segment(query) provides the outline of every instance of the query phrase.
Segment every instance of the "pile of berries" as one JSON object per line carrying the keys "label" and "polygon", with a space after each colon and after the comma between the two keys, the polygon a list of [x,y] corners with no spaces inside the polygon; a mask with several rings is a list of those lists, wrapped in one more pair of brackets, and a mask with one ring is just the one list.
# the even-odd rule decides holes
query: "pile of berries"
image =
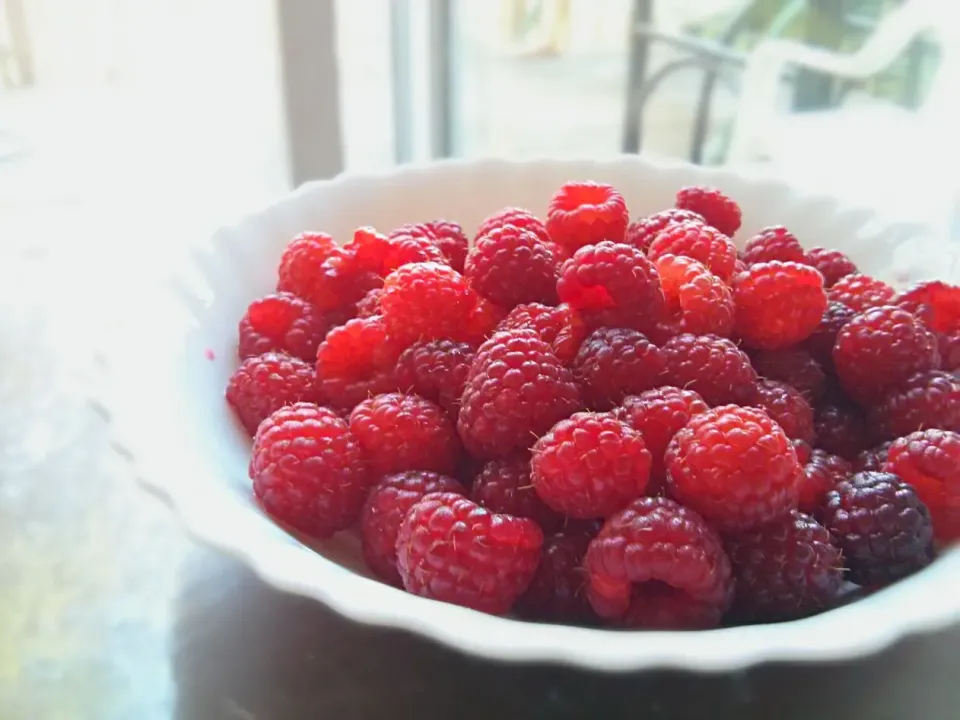
{"label": "pile of berries", "polygon": [[542,220],[527,210],[509,207],[486,218],[470,243],[459,225],[443,220],[400,227],[386,235],[363,227],[343,246],[324,233],[303,233],[290,242],[280,261],[276,292],[251,304],[239,325],[239,364],[225,397],[253,439],[250,473],[256,498],[267,513],[295,533],[318,540],[344,530],[358,531],[371,573],[411,593],[491,613],[558,622],[644,628],[694,629],[804,617],[843,602],[854,584],[870,592],[931,564],[937,548],[960,537],[960,287],[929,281],[902,292],[861,272],[841,251],[804,247],[785,227],[767,227],[738,248],[731,239],[742,223],[739,205],[714,188],[680,189],[675,207],[631,222],[623,196],[612,186],[572,181],[559,189]]}

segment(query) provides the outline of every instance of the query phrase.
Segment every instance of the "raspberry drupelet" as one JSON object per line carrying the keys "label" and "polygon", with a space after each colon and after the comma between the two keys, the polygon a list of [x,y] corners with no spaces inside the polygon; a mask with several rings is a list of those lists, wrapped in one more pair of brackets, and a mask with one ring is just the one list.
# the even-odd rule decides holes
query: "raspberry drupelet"
{"label": "raspberry drupelet", "polygon": [[260,423],[267,417],[282,407],[299,402],[321,403],[322,397],[317,382],[314,367],[300,360],[281,353],[267,353],[243,361],[230,378],[226,392],[227,401],[236,413],[244,427],[251,436],[255,434]]}
{"label": "raspberry drupelet", "polygon": [[608,410],[619,404],[623,398],[661,385],[665,370],[665,361],[662,351],[642,334],[634,330],[618,328],[600,328],[589,335],[583,342],[571,365],[572,372],[581,387],[585,404],[592,410]]}
{"label": "raspberry drupelet", "polygon": [[675,207],[698,213],[705,219],[706,223],[715,228],[728,237],[732,237],[740,227],[741,221],[741,211],[738,204],[718,189],[699,186],[682,187],[677,193]]}
{"label": "raspberry drupelet", "polygon": [[594,182],[571,182],[563,185],[551,200],[547,216],[546,226],[551,239],[572,252],[584,246],[607,241],[622,243],[624,239],[629,217],[625,202],[621,194],[612,186]]}
{"label": "raspberry drupelet", "polygon": [[771,261],[752,265],[734,278],[733,291],[736,308],[735,330],[747,345],[762,349],[778,349],[795,345],[810,336],[818,326],[828,304],[821,274],[813,268],[798,263]]}

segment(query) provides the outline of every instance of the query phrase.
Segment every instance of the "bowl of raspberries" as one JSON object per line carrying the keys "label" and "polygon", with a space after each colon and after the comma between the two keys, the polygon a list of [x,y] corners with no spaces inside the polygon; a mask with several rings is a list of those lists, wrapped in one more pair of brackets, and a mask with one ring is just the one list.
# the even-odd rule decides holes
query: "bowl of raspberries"
{"label": "bowl of raspberries", "polygon": [[472,654],[499,660],[560,662],[606,671],[660,667],[723,670],[773,660],[818,661],[870,654],[909,634],[934,631],[960,619],[960,401],[960,275],[956,249],[919,228],[884,223],[872,213],[802,194],[779,182],[727,171],[622,158],[606,161],[450,162],[312,183],[200,246],[176,283],[137,317],[151,354],[116,359],[119,388],[109,409],[118,447],[146,486],[166,499],[194,535],[241,558],[272,585],[320,600],[354,621],[406,629]]}

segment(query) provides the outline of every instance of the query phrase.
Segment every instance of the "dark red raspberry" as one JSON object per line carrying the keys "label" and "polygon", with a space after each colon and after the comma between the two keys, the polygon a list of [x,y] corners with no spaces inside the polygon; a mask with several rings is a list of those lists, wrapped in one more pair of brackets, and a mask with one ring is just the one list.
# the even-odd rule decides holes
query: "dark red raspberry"
{"label": "dark red raspberry", "polygon": [[960,330],[936,333],[938,344],[938,349],[941,356],[941,369],[953,371],[960,369]]}
{"label": "dark red raspberry", "polygon": [[462,273],[464,269],[466,257],[469,249],[469,241],[461,226],[455,222],[441,219],[429,222],[427,226],[432,230],[436,237],[436,243],[448,263],[456,270]]}
{"label": "dark red raspberry", "polygon": [[384,256],[381,273],[385,276],[397,269],[409,264],[434,263],[450,267],[448,261],[437,243],[436,238],[431,230],[425,226],[404,226],[391,232],[388,238],[389,246]]}
{"label": "dark red raspberry", "polygon": [[908,435],[893,442],[889,449],[885,471],[896,474],[915,488],[918,495],[930,511],[933,521],[935,536],[940,542],[949,542],[960,538],[960,434],[942,430],[926,430]]}
{"label": "dark red raspberry", "polygon": [[315,538],[324,538],[353,524],[358,518],[370,486],[371,478],[359,443],[343,420],[332,410],[308,403],[299,403],[279,409],[262,422],[254,439],[249,471],[256,497],[266,511],[279,521],[295,530]]}
{"label": "dark red raspberry", "polygon": [[686,257],[696,260],[724,282],[729,282],[734,272],[737,256],[736,248],[729,238],[711,226],[698,222],[683,222],[668,225],[657,235],[649,247],[647,255],[652,261],[667,255],[673,255]]}
{"label": "dark red raspberry", "polygon": [[870,471],[883,471],[887,461],[889,448],[893,441],[887,441],[875,447],[863,451],[859,453],[853,464],[853,468],[855,472]]}
{"label": "dark red raspberry", "polygon": [[316,372],[321,392],[330,403],[340,408],[350,408],[368,397],[397,390],[398,386],[394,370],[397,359],[406,345],[390,336],[381,317],[375,317],[350,320],[344,325],[331,330],[317,352]]}
{"label": "dark red raspberry", "polygon": [[376,474],[382,475],[410,470],[426,470],[449,474],[456,470],[461,448],[454,426],[446,412],[437,405],[416,395],[392,393],[375,396],[362,402],[355,407],[350,416],[350,429],[362,446],[369,465]]}
{"label": "dark red raspberry", "polygon": [[814,418],[815,446],[828,452],[852,461],[870,444],[863,415],[853,406],[846,404],[827,403],[817,407]]}
{"label": "dark red raspberry", "polygon": [[774,380],[761,380],[756,383],[755,390],[752,394],[750,405],[764,410],[772,419],[778,423],[790,439],[812,443],[814,439],[814,417],[811,405],[797,389],[785,383]]}
{"label": "dark red raspberry", "polygon": [[807,260],[803,248],[795,236],[786,228],[782,226],[770,226],[763,229],[746,243],[742,256],[742,260],[746,265],[750,265],[774,261],[806,264]]}
{"label": "dark red raspberry", "polygon": [[463,277],[449,266],[432,262],[405,265],[393,272],[386,278],[381,302],[384,320],[391,334],[411,341],[456,337],[458,332],[462,332],[468,316],[476,302],[475,296]]}
{"label": "dark red raspberry", "polygon": [[361,318],[367,318],[383,314],[380,302],[383,292],[383,288],[375,288],[367,293],[356,305],[356,317]]}
{"label": "dark red raspberry", "polygon": [[552,509],[569,517],[580,518],[605,517],[615,512],[643,493],[649,481],[651,457],[640,434],[622,421],[607,413],[577,413],[558,423],[533,446],[531,468],[532,481],[537,494]]}
{"label": "dark red raspberry", "polygon": [[730,405],[713,409],[695,416],[672,439],[665,453],[668,493],[678,501],[698,512],[722,531],[739,531],[751,529],[776,518],[797,507],[801,473],[794,448],[782,429],[764,411]]}
{"label": "dark red raspberry", "polygon": [[612,186],[594,182],[571,182],[563,185],[554,196],[549,205],[546,226],[551,239],[573,252],[582,247],[604,241],[623,243],[629,218],[625,202],[621,194]]}
{"label": "dark red raspberry", "polygon": [[752,265],[736,277],[733,284],[734,299],[736,304],[736,330],[745,344],[762,349],[775,349],[788,347],[806,339],[818,326],[827,306],[827,298],[820,273],[807,265],[774,261]]}
{"label": "dark red raspberry", "polygon": [[511,308],[521,303],[540,302],[547,304],[557,304],[556,284],[558,272],[558,259],[552,250],[552,243],[544,243],[532,232],[506,225],[478,238],[467,256],[465,268],[465,277],[474,289],[482,295],[505,308]]}
{"label": "dark red raspberry", "polygon": [[915,373],[939,368],[939,356],[935,336],[908,312],[892,306],[883,306],[870,309],[855,317],[839,331],[833,354],[835,368],[844,390],[854,399],[865,405],[881,399],[888,391]]}
{"label": "dark red raspberry", "polygon": [[820,449],[813,449],[809,459],[803,466],[804,476],[800,485],[798,510],[805,513],[816,514],[822,507],[827,493],[834,488],[839,481],[847,478],[854,472],[851,463],[839,456],[832,455]]}
{"label": "dark red raspberry", "polygon": [[632,626],[662,629],[688,629],[716,627],[732,602],[733,586],[730,565],[719,536],[697,513],[668,498],[638,498],[609,518],[588,547],[585,564],[588,578],[588,597],[593,608],[601,617],[613,620],[629,621]]}
{"label": "dark red raspberry", "polygon": [[329,235],[311,232],[298,235],[285,249],[279,265],[277,290],[292,293],[307,300],[323,312],[356,303],[369,291],[382,283],[379,274],[359,268],[352,255],[337,245]]}
{"label": "dark red raspberry", "polygon": [[659,273],[666,304],[679,333],[708,334],[729,337],[732,333],[735,315],[735,308],[731,289],[697,261],[681,256],[663,255],[655,263]]}
{"label": "dark red raspberry", "polygon": [[840,482],[828,493],[821,519],[842,549],[851,582],[871,588],[886,585],[914,573],[930,564],[934,558],[933,543],[933,528],[928,508],[922,503],[913,487],[894,474],[881,472],[862,472]]}
{"label": "dark red raspberry", "polygon": [[583,565],[587,548],[598,530],[584,523],[572,524],[568,527],[545,538],[537,571],[527,591],[517,601],[517,609],[523,616],[545,621],[583,624],[595,620],[595,614],[590,606],[586,592],[587,576]]}
{"label": "dark red raspberry", "polygon": [[536,216],[528,210],[514,207],[507,207],[488,217],[482,222],[475,235],[475,239],[488,234],[492,231],[508,225],[534,233],[541,240],[546,243],[553,242],[544,223]]}
{"label": "dark red raspberry", "polygon": [[662,348],[667,363],[666,384],[695,391],[710,405],[718,405],[737,401],[744,387],[751,386],[756,382],[757,377],[748,357],[730,340],[709,335],[701,336],[685,334],[670,338]]}
{"label": "dark red raspberry", "polygon": [[619,328],[600,328],[591,333],[583,342],[571,365],[575,379],[580,383],[584,401],[589,408],[596,410],[605,410],[613,408],[627,395],[638,393],[661,385],[665,370],[665,361],[662,351],[642,334],[634,330]]}
{"label": "dark red raspberry", "polygon": [[830,288],[828,295],[830,301],[842,303],[859,313],[871,308],[890,304],[895,294],[894,289],[885,283],[866,275],[858,274],[846,275],[837,281]]}
{"label": "dark red raspberry", "polygon": [[664,300],[657,269],[639,250],[627,245],[604,241],[581,249],[562,265],[557,286],[559,298],[581,313],[587,323],[593,327],[605,326],[628,327],[642,331],[655,325],[664,315]]}
{"label": "dark red raspberry", "polygon": [[565,520],[545,504],[536,493],[532,484],[529,453],[523,452],[506,457],[488,461],[474,478],[471,497],[474,501],[493,512],[528,518],[536,522],[544,532],[553,532],[559,530]]}
{"label": "dark red raspberry", "polygon": [[625,236],[624,242],[646,253],[658,233],[669,225],[685,222],[705,222],[702,216],[694,212],[675,208],[671,208],[632,222],[628,227]]}
{"label": "dark red raspberry", "polygon": [[796,439],[792,439],[791,442],[795,450],[799,464],[802,466],[809,462],[813,449],[811,445],[805,441]]}
{"label": "dark red raspberry", "polygon": [[506,614],[529,585],[537,569],[543,538],[540,528],[531,520],[492,513],[460,495],[449,493],[433,493],[425,496],[412,506],[401,525],[397,540],[397,567],[405,588],[411,593],[493,614]]}
{"label": "dark red raspberry", "polygon": [[497,330],[532,329],[550,346],[562,363],[569,364],[573,359],[587,333],[587,329],[580,315],[567,304],[562,304],[554,307],[535,303],[516,306],[499,324]]}
{"label": "dark red raspberry", "polygon": [[696,392],[669,386],[665,386],[625,398],[622,405],[616,412],[616,416],[641,433],[652,457],[651,472],[651,480],[648,486],[648,494],[654,494],[662,488],[666,473],[664,462],[664,457],[667,446],[675,434],[686,425],[693,416],[708,410],[708,406]]}
{"label": "dark red raspberry", "polygon": [[290,293],[276,293],[252,302],[239,324],[239,340],[238,353],[241,360],[273,351],[285,353],[311,363],[315,360],[317,347],[333,324],[328,316],[322,314],[306,301]]}
{"label": "dark red raspberry", "polygon": [[741,223],[741,211],[737,203],[720,191],[714,188],[693,186],[682,188],[677,192],[675,204],[677,208],[689,210],[697,213],[705,219],[707,223],[729,237],[733,236],[739,228]]}
{"label": "dark red raspberry", "polygon": [[911,376],[908,380],[892,389],[879,404],[872,407],[868,413],[869,426],[875,438],[892,439],[925,429],[942,429],[960,432],[960,380],[951,373],[937,370],[931,370]]}
{"label": "dark red raspberry", "polygon": [[948,332],[960,329],[960,287],[939,281],[928,281],[919,283],[906,291],[897,295],[892,303],[912,313],[931,330],[938,332]]}
{"label": "dark red raspberry", "polygon": [[837,334],[857,313],[842,303],[830,301],[823,315],[818,326],[803,344],[824,369],[833,368],[833,361],[832,354],[836,341]]}
{"label": "dark red raspberry", "polygon": [[464,488],[453,478],[436,473],[423,471],[407,471],[383,477],[370,492],[362,511],[360,529],[362,548],[365,560],[370,569],[383,580],[398,586],[403,585],[397,569],[396,542],[400,527],[408,510],[425,495],[436,492],[465,494]]}
{"label": "dark red raspberry", "polygon": [[834,543],[829,531],[808,515],[795,511],[755,529],[729,538],[726,547],[736,580],[735,613],[750,620],[787,620],[808,616],[829,608],[836,599],[843,581],[843,559],[841,551]]}
{"label": "dark red raspberry", "polygon": [[269,353],[249,358],[243,361],[230,377],[226,391],[226,399],[233,408],[248,433],[253,436],[262,421],[278,409],[301,401],[319,403],[322,397],[318,387],[314,367],[300,360],[281,353]]}
{"label": "dark red raspberry", "polygon": [[764,350],[751,353],[751,361],[759,376],[787,383],[801,392],[811,404],[817,402],[823,397],[826,386],[826,377],[820,365],[806,350],[799,348],[786,348],[778,350]]}
{"label": "dark red raspberry", "polygon": [[469,370],[474,358],[474,352],[469,344],[442,339],[415,343],[403,352],[397,362],[396,369],[396,377],[399,387],[405,391],[413,392],[429,400],[437,403],[452,413],[457,413]]}
{"label": "dark red raspberry", "polygon": [[531,330],[522,329],[497,332],[480,347],[470,371],[462,398],[457,427],[468,451],[477,456],[487,458],[507,455],[514,451],[527,448],[558,421],[579,409],[581,405],[579,389],[570,371],[561,364],[548,345]]}
{"label": "dark red raspberry", "polygon": [[824,284],[825,288],[831,288],[842,278],[859,272],[855,264],[841,251],[819,247],[815,247],[806,252],[806,263],[816,268],[824,278]]}

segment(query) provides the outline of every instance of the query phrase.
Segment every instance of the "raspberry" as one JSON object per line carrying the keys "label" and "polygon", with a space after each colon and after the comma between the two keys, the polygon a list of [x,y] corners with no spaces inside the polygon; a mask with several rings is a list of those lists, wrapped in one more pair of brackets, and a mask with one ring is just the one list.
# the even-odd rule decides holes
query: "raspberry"
{"label": "raspberry", "polygon": [[827,403],[819,406],[815,412],[814,423],[816,447],[849,460],[854,460],[860,452],[869,446],[864,417],[857,409],[846,404]]}
{"label": "raspberry", "polygon": [[489,338],[496,329],[499,323],[506,317],[507,313],[502,307],[474,293],[475,302],[467,317],[465,326],[455,334],[454,338],[470,345],[476,347]]}
{"label": "raspberry", "polygon": [[285,249],[279,265],[277,290],[292,293],[310,302],[323,312],[356,303],[370,290],[380,285],[382,281],[377,273],[365,271],[357,267],[351,255],[338,246],[328,234],[310,232],[298,235]]}
{"label": "raspberry", "polygon": [[438,492],[465,494],[464,488],[453,478],[436,473],[423,471],[408,471],[383,477],[370,492],[362,511],[360,529],[363,553],[366,563],[376,575],[393,585],[402,586],[397,567],[396,544],[400,526],[408,510],[426,494]]}
{"label": "raspberry", "polygon": [[807,515],[793,510],[787,515],[753,530],[729,538],[726,547],[736,580],[737,591],[735,607],[736,614],[755,620],[786,620],[808,616],[828,608],[838,595],[843,581],[843,559],[828,530]]}
{"label": "raspberry", "polygon": [[762,349],[775,349],[788,347],[808,338],[818,326],[827,306],[827,300],[822,277],[815,269],[796,263],[774,261],[752,265],[736,277],[733,284],[733,292],[736,305],[736,330],[746,344]]}
{"label": "raspberry", "polygon": [[843,253],[839,251],[820,247],[815,247],[807,251],[805,262],[818,270],[824,278],[824,284],[825,288],[831,288],[842,278],[859,272],[855,264]]}
{"label": "raspberry", "polygon": [[794,449],[784,432],[767,414],[759,410],[734,406],[722,406],[694,416],[672,439],[665,453],[668,493],[677,500],[696,511],[722,531],[739,531],[751,529],[796,508],[801,474]]}
{"label": "raspberry", "polygon": [[571,365],[571,369],[581,388],[586,406],[596,410],[606,410],[614,407],[627,395],[641,392],[661,385],[665,369],[665,361],[662,351],[642,334],[634,330],[617,328],[601,328],[596,330],[585,339]]}
{"label": "raspberry", "polygon": [[895,297],[892,303],[912,313],[929,329],[938,333],[950,333],[960,330],[960,287],[937,281],[929,281],[919,283]]}
{"label": "raspberry", "polygon": [[254,439],[249,471],[256,497],[267,512],[282,523],[311,537],[324,538],[353,524],[359,517],[371,480],[360,445],[343,420],[332,410],[308,403],[299,403],[279,409],[262,422]]}
{"label": "raspberry", "polygon": [[886,392],[915,373],[939,367],[939,357],[935,336],[909,313],[893,306],[883,306],[870,309],[855,317],[839,331],[833,353],[834,365],[844,390],[853,398],[864,404],[872,403],[882,398]]}
{"label": "raspberry", "polygon": [[473,293],[462,276],[447,265],[430,262],[405,265],[387,276],[381,301],[384,320],[391,334],[413,341],[455,337],[462,328],[476,301]]}
{"label": "raspberry", "polygon": [[731,335],[734,324],[735,310],[732,293],[729,287],[697,261],[682,256],[664,255],[657,259],[656,264],[667,306],[679,331],[697,334],[711,334],[727,338]]}
{"label": "raspberry", "polygon": [[545,243],[553,242],[543,222],[528,210],[512,207],[507,207],[486,218],[477,230],[475,240],[505,226],[510,225],[519,229],[534,233],[539,239]]}
{"label": "raspberry", "polygon": [[817,514],[822,507],[827,493],[833,489],[839,481],[846,479],[853,473],[853,468],[850,462],[838,456],[830,454],[820,449],[813,449],[809,459],[803,466],[804,476],[801,481],[798,508],[802,513]]}
{"label": "raspberry", "polygon": [[479,457],[498,457],[529,447],[533,441],[561,419],[568,416],[581,406],[580,391],[569,370],[564,367],[545,343],[530,329],[497,332],[480,347],[467,378],[458,421],[458,430],[468,451]]}
{"label": "raspberry", "polygon": [[382,274],[386,256],[391,247],[391,242],[388,237],[378,232],[373,227],[361,227],[356,229],[352,240],[343,250],[350,256],[355,267],[364,271]]}
{"label": "raspberry", "polygon": [[828,494],[821,518],[842,549],[851,582],[868,587],[882,586],[903,578],[929,565],[933,559],[933,529],[928,508],[920,501],[915,490],[895,474],[879,472],[862,472],[840,482]]}
{"label": "raspberry", "polygon": [[517,306],[502,320],[497,329],[502,330],[522,329],[526,328],[534,330],[544,342],[551,346],[558,359],[565,364],[569,364],[576,354],[587,332],[586,328],[579,314],[566,304],[552,307],[534,303]]}
{"label": "raspberry", "polygon": [[677,208],[689,210],[700,214],[710,226],[715,228],[728,237],[732,237],[740,227],[741,221],[741,211],[737,203],[717,189],[705,187],[684,187],[677,192],[675,204]]}
{"label": "raspberry", "polygon": [[405,350],[398,359],[396,367],[396,377],[399,387],[409,392],[413,392],[429,400],[437,403],[453,414],[457,412],[467,376],[474,357],[473,349],[469,345],[445,339],[416,343]]}
{"label": "raspberry", "polygon": [[238,353],[241,360],[273,351],[282,352],[308,362],[313,362],[316,356],[316,349],[332,325],[329,319],[304,300],[290,293],[274,293],[251,303],[239,324],[239,340]]}
{"label": "raspberry", "polygon": [[356,317],[361,318],[367,318],[380,315],[382,314],[381,299],[383,292],[382,288],[376,288],[369,291],[356,305]]}
{"label": "raspberry", "polygon": [[836,337],[839,332],[857,313],[842,303],[830,301],[817,327],[804,343],[804,345],[823,368],[832,368],[833,364],[832,352],[836,342]]}
{"label": "raspberry", "polygon": [[695,391],[711,406],[737,401],[743,388],[755,384],[757,377],[748,357],[730,340],[709,335],[701,336],[685,334],[670,338],[662,347],[667,366],[666,384]]}
{"label": "raspberry", "polygon": [[648,490],[649,495],[659,491],[665,479],[666,471],[664,463],[664,457],[667,446],[674,435],[687,424],[693,416],[708,410],[708,406],[696,392],[665,386],[626,398],[616,412],[616,416],[638,431],[643,437],[647,448],[652,457],[651,480]]}
{"label": "raspberry", "polygon": [[750,265],[774,261],[806,264],[807,260],[803,249],[796,237],[786,228],[782,226],[771,226],[763,229],[746,243],[742,256],[742,259],[746,265]]}
{"label": "raspberry", "polygon": [[549,205],[546,226],[551,239],[573,252],[584,246],[607,241],[618,243],[623,242],[629,218],[625,202],[621,194],[611,186],[593,182],[571,182],[563,185],[553,197]]}
{"label": "raspberry", "polygon": [[649,480],[651,457],[640,434],[611,414],[577,413],[558,423],[533,446],[530,474],[537,494],[551,509],[570,517],[581,518],[605,517],[615,512],[643,493]]}
{"label": "raspberry", "polygon": [[799,464],[802,466],[806,465],[809,461],[813,451],[813,449],[811,445],[805,441],[797,439],[792,439],[791,443],[795,450]]}
{"label": "raspberry", "polygon": [[369,465],[376,474],[381,475],[411,470],[423,470],[452,474],[457,466],[461,447],[453,424],[446,413],[437,405],[416,395],[392,393],[377,395],[358,404],[351,413],[349,421],[351,432],[355,435],[364,451]]}
{"label": "raspberry", "polygon": [[389,245],[382,262],[381,273],[385,276],[397,269],[409,264],[435,263],[440,265],[449,266],[446,256],[442,252],[432,231],[425,226],[404,226],[391,232],[388,238]]}
{"label": "raspberry", "polygon": [[226,391],[226,398],[249,434],[253,435],[262,421],[278,409],[302,401],[319,403],[321,399],[313,367],[299,359],[280,353],[269,353],[249,358],[243,361],[230,377]]}
{"label": "raspberry", "polygon": [[584,623],[592,621],[596,617],[586,597],[586,573],[583,568],[583,562],[590,542],[596,534],[596,529],[580,523],[564,529],[545,538],[537,571],[525,594],[518,599],[517,608],[524,616],[553,622]]}
{"label": "raspberry", "polygon": [[525,452],[498,459],[489,460],[475,477],[470,497],[477,503],[493,512],[532,519],[546,532],[558,531],[563,523],[563,518],[546,506],[535,492],[530,475],[530,455]]}
{"label": "raspberry", "polygon": [[770,417],[780,425],[788,438],[811,443],[814,439],[814,417],[811,405],[797,389],[785,383],[773,380],[761,380],[756,383],[755,390],[752,394],[750,405],[765,411]]}
{"label": "raspberry", "polygon": [[469,248],[469,242],[461,226],[455,222],[440,219],[426,224],[436,236],[436,245],[441,251],[448,264],[459,272],[463,272],[466,258]]}
{"label": "raspberry", "polygon": [[524,302],[541,302],[547,304],[556,304],[556,285],[558,270],[558,260],[549,244],[542,241],[532,232],[507,225],[478,237],[466,260],[465,277],[477,292],[503,307],[510,308]]}
{"label": "raspberry", "polygon": [[889,448],[893,441],[887,441],[875,447],[860,452],[853,464],[854,471],[858,472],[867,471],[882,471],[887,463]]}
{"label": "raspberry", "polygon": [[936,370],[931,370],[911,376],[908,380],[892,389],[879,404],[871,408],[868,413],[868,422],[875,438],[892,439],[925,429],[942,429],[960,432],[960,380],[950,373]]}
{"label": "raspberry", "polygon": [[642,331],[656,324],[664,314],[664,300],[656,268],[641,252],[627,245],[604,241],[580,249],[561,266],[557,289],[560,299],[582,314],[587,323],[594,327],[603,326],[628,327]]}
{"label": "raspberry", "polygon": [[375,317],[350,320],[344,325],[331,330],[317,352],[316,371],[321,392],[335,407],[350,408],[370,396],[398,390],[398,386],[394,371],[395,364],[405,345],[389,335],[381,317]]}
{"label": "raspberry", "polygon": [[897,440],[890,446],[885,471],[896,474],[912,486],[931,513],[936,538],[945,543],[960,538],[960,434],[942,430],[926,430],[910,434]]}
{"label": "raspberry", "polygon": [[691,620],[696,628],[716,626],[732,602],[733,592],[730,564],[718,535],[697,513],[666,498],[638,498],[608,519],[599,533],[589,544],[585,564],[588,580],[588,598],[596,613],[604,618],[629,620],[632,626],[668,629],[686,629]]}
{"label": "raspberry", "polygon": [[692,211],[672,208],[632,222],[628,227],[625,236],[624,242],[646,253],[656,236],[669,225],[685,222],[705,222],[702,216]]}
{"label": "raspberry", "polygon": [[699,262],[725,283],[729,282],[734,272],[737,256],[736,248],[729,238],[711,226],[698,222],[683,222],[668,225],[655,237],[648,250],[647,255],[652,261],[666,255],[676,255],[690,258]]}
{"label": "raspberry", "polygon": [[871,308],[890,304],[895,292],[892,287],[881,281],[863,274],[852,274],[839,279],[830,288],[828,295],[830,301],[843,303],[858,313]]}
{"label": "raspberry", "polygon": [[826,377],[820,365],[807,351],[800,348],[787,348],[778,350],[768,350],[758,351],[751,354],[751,361],[759,376],[787,383],[802,393],[810,403],[816,403],[823,397],[826,386]]}
{"label": "raspberry", "polygon": [[401,525],[397,539],[397,567],[404,586],[411,593],[493,614],[505,614],[529,585],[537,569],[544,536],[534,521],[493,513],[455,493],[430,493],[412,506]]}
{"label": "raspberry", "polygon": [[941,356],[941,366],[944,370],[948,370],[952,371],[960,369],[960,330],[936,333],[938,345],[938,350]]}

